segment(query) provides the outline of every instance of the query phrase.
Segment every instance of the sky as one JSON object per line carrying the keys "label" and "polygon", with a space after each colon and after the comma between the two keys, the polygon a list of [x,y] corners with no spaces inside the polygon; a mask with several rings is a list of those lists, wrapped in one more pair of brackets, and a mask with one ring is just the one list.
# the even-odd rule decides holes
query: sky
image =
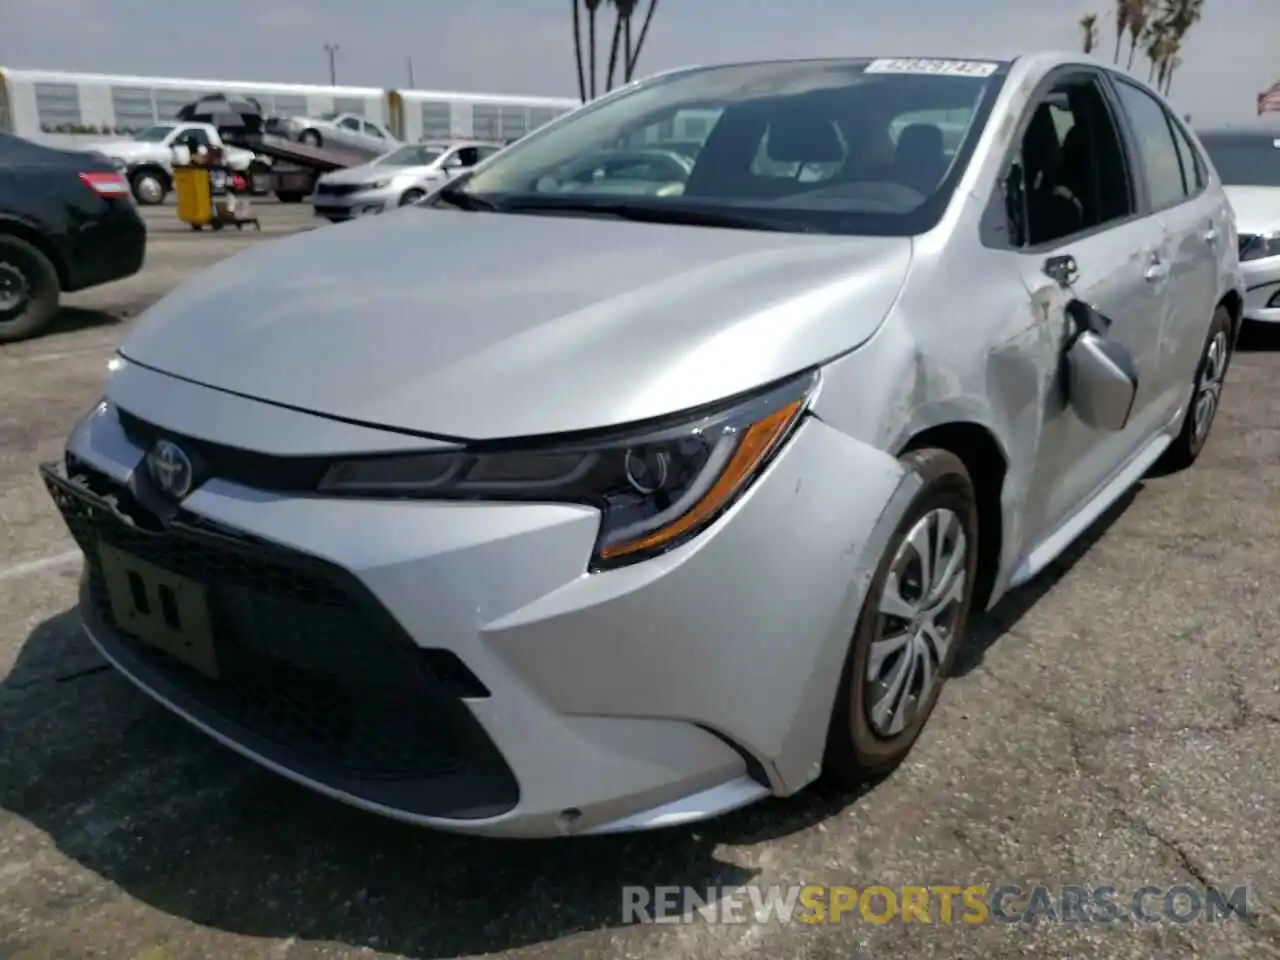
{"label": "sky", "polygon": [[[565,0],[229,0],[164,4],[154,0],[0,0],[0,66],[136,75],[325,84],[328,80],[327,44],[336,43],[337,83],[385,88],[407,86],[407,59],[411,58],[418,88],[560,96],[576,96],[570,3]],[[1115,38],[1111,0],[660,0],[638,73],[694,64],[779,57],[880,55],[979,56],[1049,48],[1079,50],[1081,42],[1080,16],[1096,12],[1103,27],[1099,55],[1110,61]],[[1274,0],[1207,0],[1204,18],[1187,39],[1170,99],[1198,124],[1240,120],[1254,115],[1256,94],[1280,79],[1276,40],[1280,35],[1280,4]],[[606,61],[611,17],[601,16],[607,26],[598,42],[600,61]],[[1148,67],[1139,52],[1134,71],[1145,79]]]}

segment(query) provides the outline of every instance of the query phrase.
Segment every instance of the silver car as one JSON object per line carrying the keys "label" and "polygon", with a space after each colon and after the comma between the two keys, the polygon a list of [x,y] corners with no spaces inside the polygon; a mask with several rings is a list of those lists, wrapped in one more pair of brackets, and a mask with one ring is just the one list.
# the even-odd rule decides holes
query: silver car
{"label": "silver car", "polygon": [[316,214],[335,222],[347,220],[357,216],[379,213],[420,200],[432,189],[466,170],[501,149],[499,145],[477,142],[433,142],[429,143],[403,145],[367,164],[334,171],[318,177],[311,200]]}
{"label": "silver car", "polygon": [[[103,399],[73,429],[64,460],[43,469],[49,489],[86,554],[81,614],[92,641],[128,678],[179,715],[264,766],[350,804],[426,826],[506,836],[600,833],[680,824],[803,788],[821,774],[856,783],[898,765],[920,733],[975,620],[1007,591],[1034,578],[1154,464],[1190,465],[1208,438],[1239,326],[1243,294],[1231,209],[1199,142],[1155,93],[1116,70],[1065,54],[1000,61],[887,59],[771,62],[679,70],[624,87],[534,133],[410,209],[280,240],[224,261],[156,304],[123,342]],[[659,140],[684,110],[715,108],[681,196],[539,192],[539,182],[581,155]],[[965,133],[949,153],[940,124],[964,116]]]}
{"label": "silver car", "polygon": [[1244,315],[1246,320],[1259,323],[1280,323],[1280,128],[1273,124],[1268,128],[1235,128],[1201,133],[1200,137],[1215,166],[1236,214],[1239,233],[1239,252],[1246,289]]}
{"label": "silver car", "polygon": [[303,143],[319,147],[332,146],[359,150],[368,153],[381,154],[401,141],[382,125],[357,114],[343,113],[330,113],[315,117],[286,117],[278,126],[286,135]]}

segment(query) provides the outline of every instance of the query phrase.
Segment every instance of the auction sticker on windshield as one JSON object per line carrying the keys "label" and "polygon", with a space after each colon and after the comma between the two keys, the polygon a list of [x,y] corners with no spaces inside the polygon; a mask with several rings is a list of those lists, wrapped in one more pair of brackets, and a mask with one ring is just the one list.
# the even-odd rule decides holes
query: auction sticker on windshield
{"label": "auction sticker on windshield", "polygon": [[919,74],[928,75],[979,77],[989,77],[997,70],[998,64],[991,62],[959,60],[947,60],[904,58],[875,60],[865,68],[865,73]]}

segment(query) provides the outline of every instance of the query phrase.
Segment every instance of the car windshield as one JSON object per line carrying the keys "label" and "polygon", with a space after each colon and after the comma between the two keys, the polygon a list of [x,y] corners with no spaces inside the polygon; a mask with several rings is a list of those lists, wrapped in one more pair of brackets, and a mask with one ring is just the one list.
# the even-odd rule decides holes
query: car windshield
{"label": "car windshield", "polygon": [[172,133],[174,129],[174,125],[157,125],[145,129],[136,134],[134,139],[138,141],[151,142],[161,142]]}
{"label": "car windshield", "polygon": [[391,166],[423,166],[431,164],[441,156],[444,151],[440,148],[414,144],[399,148],[373,161],[373,164]]}
{"label": "car windshield", "polygon": [[1202,134],[1200,138],[1224,184],[1234,186],[1249,186],[1280,187],[1280,130],[1274,135],[1222,135]]}
{"label": "car windshield", "polygon": [[918,60],[826,60],[781,62],[692,69],[659,76],[592,103],[510,147],[449,192],[456,205],[503,211],[540,210],[589,213],[592,201],[653,220],[680,213],[711,225],[737,217],[743,226],[809,232],[904,235],[925,231],[940,219],[1007,70],[993,62]]}

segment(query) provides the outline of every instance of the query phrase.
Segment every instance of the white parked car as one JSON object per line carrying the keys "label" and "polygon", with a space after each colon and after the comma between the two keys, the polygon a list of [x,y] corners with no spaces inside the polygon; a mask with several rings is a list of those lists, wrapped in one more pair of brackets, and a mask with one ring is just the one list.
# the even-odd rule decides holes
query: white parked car
{"label": "white parked car", "polygon": [[1236,214],[1241,268],[1246,287],[1244,318],[1250,321],[1280,323],[1280,126],[1268,128],[1238,128],[1200,133],[1200,137],[1215,166]]}
{"label": "white parked car", "polygon": [[330,145],[345,148],[351,148],[380,155],[402,142],[386,128],[378,123],[355,114],[339,113],[323,115],[319,117],[287,117],[280,126],[287,136],[300,142],[319,147]]}
{"label": "white parked car", "polygon": [[381,213],[386,209],[413,203],[450,178],[464,172],[501,149],[500,145],[476,141],[464,142],[437,142],[403,145],[369,163],[328,173],[318,179],[311,201],[317,215],[338,222],[362,215]]}

